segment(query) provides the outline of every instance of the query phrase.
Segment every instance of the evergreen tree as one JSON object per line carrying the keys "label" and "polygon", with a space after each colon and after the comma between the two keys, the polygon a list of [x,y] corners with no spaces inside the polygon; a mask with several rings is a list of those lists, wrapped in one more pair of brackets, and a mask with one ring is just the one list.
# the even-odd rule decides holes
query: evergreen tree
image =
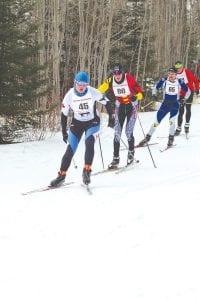
{"label": "evergreen tree", "polygon": [[38,25],[32,16],[32,8],[31,3],[27,0],[1,0],[0,3],[0,85],[0,115],[2,120],[4,120],[3,124],[0,129],[0,143],[4,140],[11,141],[19,134],[19,130],[26,128],[28,126],[35,126],[37,122],[36,116],[39,108],[38,103],[39,97],[47,93],[46,83],[43,77],[43,73],[46,67],[38,64],[38,52],[40,47],[35,40],[35,34]]}

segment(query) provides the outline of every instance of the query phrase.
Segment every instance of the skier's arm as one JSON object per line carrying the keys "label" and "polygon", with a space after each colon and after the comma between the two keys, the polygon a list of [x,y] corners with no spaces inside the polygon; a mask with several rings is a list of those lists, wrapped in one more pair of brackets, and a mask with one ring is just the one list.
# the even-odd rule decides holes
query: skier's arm
{"label": "skier's arm", "polygon": [[108,123],[108,127],[109,127],[113,128],[114,126],[115,120],[112,107],[111,102],[107,97],[106,98],[104,94],[102,98],[99,102],[103,102],[102,104],[104,105],[108,114],[109,118]]}
{"label": "skier's arm", "polygon": [[143,97],[143,92],[141,87],[134,77],[131,74],[127,73],[126,74],[126,78],[128,82],[128,85],[133,88],[134,93],[133,97],[137,97],[135,98],[139,101],[143,100],[144,96]]}
{"label": "skier's arm", "polygon": [[196,93],[199,94],[199,82],[196,76],[192,71],[187,69],[186,72],[187,78],[188,76],[188,80],[193,82],[193,85]]}
{"label": "skier's arm", "polygon": [[111,102],[105,95],[101,95],[103,94],[97,89],[91,88],[92,92],[94,93],[93,96],[95,100],[96,98],[96,101],[104,105],[109,116],[108,126],[113,128],[114,126],[114,118]]}
{"label": "skier's arm", "polygon": [[110,89],[110,85],[112,78],[110,77],[107,79],[97,88],[99,92],[103,94],[108,91],[109,87]]}
{"label": "skier's arm", "polygon": [[158,81],[154,87],[153,86],[152,93],[152,99],[153,101],[157,101],[157,91],[161,88],[162,88],[164,83],[166,80],[166,78],[162,78],[159,82]]}
{"label": "skier's arm", "polygon": [[111,102],[108,100],[105,106],[109,117],[108,122],[108,127],[113,128],[115,123],[115,119],[112,109]]}
{"label": "skier's arm", "polygon": [[156,89],[156,93],[157,91],[158,90],[162,88],[164,83],[166,80],[166,78],[163,78],[159,81],[158,81],[154,88]]}
{"label": "skier's arm", "polygon": [[63,140],[66,144],[68,140],[67,125],[67,119],[69,118],[67,118],[69,110],[70,94],[70,92],[68,92],[65,96],[62,103],[61,116],[61,124]]}
{"label": "skier's arm", "polygon": [[63,140],[66,144],[68,140],[67,125],[67,116],[64,115],[62,111],[61,114],[61,124],[62,132]]}
{"label": "skier's arm", "polygon": [[184,82],[183,80],[179,80],[180,85],[182,89],[182,91],[183,89],[185,93],[184,98],[185,99],[187,100],[190,96],[191,95],[191,91],[188,87]]}

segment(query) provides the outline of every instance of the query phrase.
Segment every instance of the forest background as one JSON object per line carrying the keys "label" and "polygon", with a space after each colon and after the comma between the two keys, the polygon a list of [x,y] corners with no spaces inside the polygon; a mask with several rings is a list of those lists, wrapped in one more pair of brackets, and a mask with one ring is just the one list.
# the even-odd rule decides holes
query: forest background
{"label": "forest background", "polygon": [[130,1],[122,0],[0,0],[0,139],[0,143],[9,143],[27,140],[43,139],[48,131],[54,132],[59,129],[60,113],[60,104],[66,91],[73,85],[74,76],[77,71],[82,70],[88,71],[90,75],[90,84],[96,88],[110,73],[114,63],[120,62],[126,71],[135,76],[143,88],[145,96],[143,107],[150,101],[150,90],[155,81],[166,74],[166,70],[174,64],[176,60],[181,60],[185,66],[195,71],[196,63],[200,57],[200,0],[134,0]]}

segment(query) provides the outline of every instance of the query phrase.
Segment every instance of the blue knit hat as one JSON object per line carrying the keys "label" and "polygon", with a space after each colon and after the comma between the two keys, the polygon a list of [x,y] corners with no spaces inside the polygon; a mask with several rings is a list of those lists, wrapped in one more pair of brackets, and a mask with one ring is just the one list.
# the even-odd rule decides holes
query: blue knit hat
{"label": "blue knit hat", "polygon": [[74,82],[78,84],[89,84],[89,76],[87,72],[81,71],[79,72],[75,75],[75,77]]}

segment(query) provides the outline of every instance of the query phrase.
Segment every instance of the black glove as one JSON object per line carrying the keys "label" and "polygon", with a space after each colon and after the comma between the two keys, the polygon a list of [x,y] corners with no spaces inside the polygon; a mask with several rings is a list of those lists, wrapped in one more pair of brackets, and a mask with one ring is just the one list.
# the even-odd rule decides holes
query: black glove
{"label": "black glove", "polygon": [[195,90],[196,95],[199,95],[199,90]]}
{"label": "black glove", "polygon": [[158,101],[158,99],[156,95],[152,95],[152,101]]}
{"label": "black glove", "polygon": [[135,102],[137,99],[137,97],[133,95],[131,97],[131,102]]}
{"label": "black glove", "polygon": [[64,133],[66,134],[63,134],[63,140],[67,145],[68,139],[68,133]]}
{"label": "black glove", "polygon": [[182,96],[181,95],[179,101],[180,105],[184,105],[186,101],[186,99]]}
{"label": "black glove", "polygon": [[113,115],[109,115],[108,126],[108,127],[113,128],[114,128],[115,123],[115,119]]}

